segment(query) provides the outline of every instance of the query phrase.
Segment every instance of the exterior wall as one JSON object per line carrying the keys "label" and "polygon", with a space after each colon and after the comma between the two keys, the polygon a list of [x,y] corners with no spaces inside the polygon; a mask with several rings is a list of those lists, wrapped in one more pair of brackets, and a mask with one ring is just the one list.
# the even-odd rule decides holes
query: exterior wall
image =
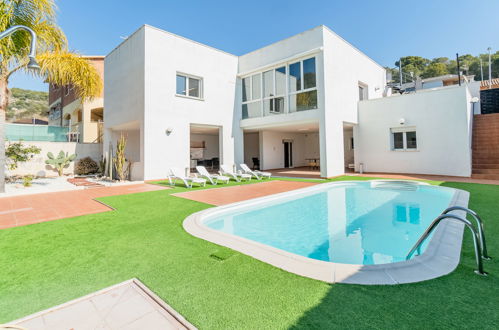
{"label": "exterior wall", "polygon": [[109,157],[109,146],[111,142],[114,151],[121,132],[128,135],[128,146],[125,154],[133,161],[132,168],[132,179],[142,180],[144,175],[143,162],[143,131],[144,105],[145,57],[145,30],[143,26],[106,56],[104,68],[105,73],[104,104],[104,154]]}
{"label": "exterior wall", "polygon": [[[190,168],[190,124],[212,125],[222,127],[221,131],[222,147],[220,151],[220,163],[231,164],[242,161],[242,152],[239,160],[235,161],[235,150],[242,150],[243,138],[241,129],[233,123],[234,99],[236,94],[237,57],[198,43],[146,25],[142,30],[145,38],[144,88],[143,151],[144,179],[164,178],[167,174],[168,168]],[[197,76],[203,78],[203,100],[176,96],[176,72]],[[168,136],[165,131],[170,127],[174,129]],[[128,94],[130,89],[125,89]],[[106,112],[110,107],[106,106]]]}
{"label": "exterior wall", "polygon": [[[471,95],[466,86],[452,86],[441,89],[420,91],[418,93],[373,100],[359,102],[359,124],[356,130],[355,151],[356,156],[355,161],[357,171],[359,164],[363,163],[364,171],[445,175],[470,177],[471,173],[471,117],[472,113]],[[400,128],[403,127],[416,127],[417,151],[395,151],[391,149],[391,128]],[[405,119],[405,125],[400,124],[400,118]]]}
{"label": "exterior wall", "polygon": [[70,154],[77,154],[76,160],[72,162],[68,168],[64,169],[64,174],[74,174],[74,165],[78,160],[89,156],[97,162],[101,159],[102,151],[102,145],[94,143],[83,143],[61,142],[24,142],[25,145],[33,145],[41,148],[41,153],[37,155],[31,160],[25,163],[20,164],[16,170],[8,171],[8,175],[28,175],[28,174],[45,177],[58,176],[57,171],[50,166],[45,164],[45,160],[47,159],[47,153],[51,152],[56,156],[61,150]]}
{"label": "exterior wall", "polygon": [[306,166],[306,149],[309,147],[305,145],[305,134],[268,131],[260,131],[260,141],[261,167],[263,170],[284,168],[284,147],[283,140],[293,140],[292,158],[294,167]]}
{"label": "exterior wall", "polygon": [[386,74],[385,69],[340,37],[325,27],[323,31],[324,45],[323,57],[324,63],[324,70],[323,87],[325,91],[323,98],[324,109],[320,123],[321,143],[321,176],[329,177],[343,174],[345,165],[343,123],[346,122],[355,124],[358,122],[357,105],[359,98],[358,83],[367,85],[369,99],[382,97],[386,81]]}

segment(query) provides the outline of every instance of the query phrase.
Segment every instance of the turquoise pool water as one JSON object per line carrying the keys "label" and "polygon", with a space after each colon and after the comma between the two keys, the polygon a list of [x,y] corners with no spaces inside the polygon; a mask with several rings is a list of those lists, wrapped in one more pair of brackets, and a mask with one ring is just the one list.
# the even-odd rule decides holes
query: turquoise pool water
{"label": "turquoise pool water", "polygon": [[450,203],[454,194],[453,190],[440,187],[408,184],[384,184],[371,182],[347,183],[346,184],[330,185],[321,190],[266,203],[225,211],[207,218],[203,223],[212,229],[241,237],[306,257],[331,262],[350,264],[383,264],[405,260],[407,253],[427,227]]}

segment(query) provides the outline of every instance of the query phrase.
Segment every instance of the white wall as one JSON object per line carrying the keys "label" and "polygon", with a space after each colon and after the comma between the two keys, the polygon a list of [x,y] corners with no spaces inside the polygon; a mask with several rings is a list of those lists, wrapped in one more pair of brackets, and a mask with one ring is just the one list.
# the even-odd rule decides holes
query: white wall
{"label": "white wall", "polygon": [[104,154],[108,152],[110,141],[113,145],[115,150],[116,142],[121,130],[129,135],[129,145],[127,154],[134,163],[132,179],[143,180],[143,150],[140,146],[144,140],[143,131],[144,105],[144,97],[145,27],[141,27],[124,41],[109,54],[105,57],[104,68],[105,72],[104,86],[104,138],[103,142]]}
{"label": "white wall", "polygon": [[260,143],[261,167],[263,170],[284,168],[284,147],[283,140],[293,140],[293,148],[292,152],[293,162],[293,167],[305,166],[307,164],[305,160],[306,156],[306,149],[309,147],[305,145],[305,134],[295,133],[289,133],[270,131],[260,131]]}
{"label": "white wall", "polygon": [[361,83],[368,86],[368,99],[381,98],[386,82],[386,74],[385,69],[329,29],[324,28],[323,32],[324,44],[323,58],[324,72],[323,83],[324,93],[321,100],[324,106],[320,123],[321,143],[321,176],[329,177],[343,174],[345,165],[344,150],[343,122],[358,123],[357,112],[357,105],[359,98],[358,85]]}
{"label": "white wall", "polygon": [[312,159],[316,158],[319,159],[320,157],[320,150],[319,133],[309,133],[302,135],[304,136],[305,158],[309,158]]}
{"label": "white wall", "polygon": [[[41,148],[40,154],[34,156],[34,158],[25,163],[20,163],[16,170],[8,171],[8,175],[27,175],[29,174],[44,177],[58,176],[57,171],[52,167],[44,163],[48,158],[46,153],[51,152],[57,157],[57,155],[61,150],[70,154],[77,154],[75,161],[71,162],[70,166],[64,170],[64,174],[74,174],[74,165],[78,160],[86,157],[90,157],[97,162],[99,162],[102,156],[102,144],[92,143],[55,142],[37,142],[26,141],[22,144],[26,146],[31,145]],[[8,143],[6,145],[7,148]]]}
{"label": "white wall", "polygon": [[[471,131],[470,127],[471,105],[471,95],[466,86],[453,86],[435,90],[424,90],[417,93],[359,102],[359,123],[356,133],[356,157],[355,161],[357,171],[360,162],[364,164],[364,171],[375,172],[407,173],[444,175],[469,177],[471,173]],[[418,151],[391,151],[391,137],[390,128],[416,127]],[[400,125],[400,118],[405,118],[405,125]]]}
{"label": "white wall", "polygon": [[244,136],[244,163],[251,167],[253,166],[253,163],[252,158],[256,158],[260,159],[259,138],[259,133],[257,132],[255,133],[245,133]]}
{"label": "white wall", "polygon": [[218,135],[208,134],[191,134],[190,137],[190,141],[203,142],[204,140],[205,144],[205,148],[203,154],[203,159],[207,159],[218,158],[219,156],[219,137]]}
{"label": "white wall", "polygon": [[[223,147],[220,151],[220,162],[230,164],[235,162],[235,145],[240,142],[242,150],[243,139],[241,128],[233,126],[234,100],[236,92],[237,57],[198,43],[146,25],[145,30],[145,99],[144,136],[144,179],[164,178],[169,167],[185,168],[190,166],[190,124],[222,126],[221,135]],[[203,99],[199,100],[176,96],[176,72],[203,77]],[[170,126],[174,131],[169,135],[164,132]]]}

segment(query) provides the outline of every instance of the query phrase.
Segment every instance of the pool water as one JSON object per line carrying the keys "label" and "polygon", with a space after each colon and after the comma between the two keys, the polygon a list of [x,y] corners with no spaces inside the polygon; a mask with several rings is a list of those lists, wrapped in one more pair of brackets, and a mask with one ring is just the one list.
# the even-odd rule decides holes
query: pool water
{"label": "pool water", "polygon": [[404,260],[408,252],[428,226],[450,203],[454,194],[453,190],[440,187],[411,184],[376,184],[372,182],[361,182],[332,185],[327,185],[324,189],[263,204],[245,207],[212,215],[205,220],[204,224],[212,229],[237,236],[309,258],[337,263],[366,265],[391,263]]}

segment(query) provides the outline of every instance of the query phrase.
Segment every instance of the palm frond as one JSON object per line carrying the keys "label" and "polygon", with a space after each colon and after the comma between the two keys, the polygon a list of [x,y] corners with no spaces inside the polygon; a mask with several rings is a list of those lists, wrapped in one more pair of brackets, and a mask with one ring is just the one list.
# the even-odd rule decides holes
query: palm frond
{"label": "palm frond", "polygon": [[102,91],[102,81],[95,67],[86,59],[77,54],[66,51],[56,51],[39,54],[36,59],[40,65],[41,69],[39,73],[42,77],[46,78],[47,82],[56,84],[61,86],[70,85],[74,88],[77,96],[85,100],[100,96]]}

